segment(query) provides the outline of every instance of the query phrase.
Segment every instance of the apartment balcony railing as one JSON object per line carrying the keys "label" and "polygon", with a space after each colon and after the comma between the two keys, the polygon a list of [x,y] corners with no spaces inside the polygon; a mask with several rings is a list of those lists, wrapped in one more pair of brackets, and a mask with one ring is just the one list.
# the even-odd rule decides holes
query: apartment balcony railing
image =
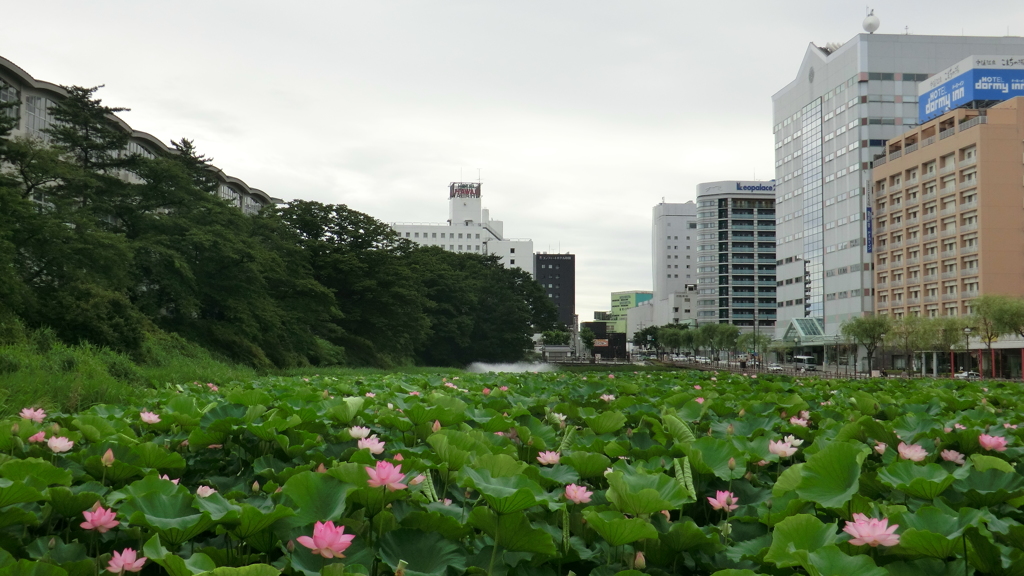
{"label": "apartment balcony railing", "polygon": [[904,283],[903,282],[902,280],[892,280],[890,284],[890,286],[894,288],[898,287],[902,287]]}
{"label": "apartment balcony railing", "polygon": [[890,228],[891,230],[895,230],[902,229],[904,225],[903,220],[898,220],[900,221],[894,221],[890,223]]}
{"label": "apartment balcony railing", "polygon": [[922,222],[926,222],[936,220],[938,216],[938,212],[932,212],[928,213],[925,213],[922,217]]}
{"label": "apartment balcony railing", "polygon": [[907,145],[904,150],[905,153],[908,154],[917,150],[919,145],[917,143],[914,143]]}
{"label": "apartment balcony railing", "polygon": [[893,152],[888,156],[888,160],[890,161],[895,160],[899,158],[903,155],[903,151],[902,150],[898,150],[894,152]]}
{"label": "apartment balcony railing", "polygon": [[942,258],[946,258],[956,256],[956,252],[957,253],[955,249],[951,250],[945,250],[941,252],[941,256]]}
{"label": "apartment balcony railing", "polygon": [[888,282],[881,282],[881,281],[875,283],[875,288],[878,289],[884,289],[888,287]]}
{"label": "apartment balcony railing", "polygon": [[920,259],[918,258],[908,258],[905,263],[906,266],[909,266],[916,265],[920,263]]}
{"label": "apartment balcony railing", "polygon": [[969,209],[977,208],[978,203],[976,202],[978,201],[972,201],[968,202],[964,202],[960,204],[960,209],[961,211]]}
{"label": "apartment balcony railing", "polygon": [[913,237],[907,239],[906,244],[909,246],[916,245],[920,243],[920,237]]}
{"label": "apartment balcony railing", "polygon": [[929,233],[931,234],[926,234],[921,237],[922,241],[926,241],[924,242],[935,240],[937,239],[937,234],[935,233]]}
{"label": "apartment balcony railing", "polygon": [[896,182],[898,183],[890,184],[888,191],[890,193],[895,192],[901,190],[903,186],[901,182]]}
{"label": "apartment balcony railing", "polygon": [[884,214],[888,211],[886,206],[877,206],[875,210],[875,214],[878,215]]}
{"label": "apartment balcony railing", "polygon": [[878,167],[884,165],[888,159],[884,156],[883,156],[873,160],[872,166],[874,167]]}
{"label": "apartment balcony railing", "polygon": [[755,248],[751,247],[735,247],[735,246],[731,248],[731,252],[738,252],[751,253],[755,251]]}
{"label": "apartment balcony railing", "polygon": [[920,304],[920,298],[909,298],[905,301],[907,305],[915,305]]}
{"label": "apartment balcony railing", "polygon": [[956,130],[955,127],[951,127],[951,128],[944,130],[939,133],[939,139],[941,140],[949,137],[955,134]]}
{"label": "apartment balcony railing", "polygon": [[884,262],[880,262],[875,264],[875,269],[878,270],[884,270],[888,268],[888,263]]}
{"label": "apartment balcony railing", "polygon": [[932,188],[931,190],[933,191],[924,193],[921,197],[922,201],[925,201],[936,198],[936,193],[934,188]]}
{"label": "apartment balcony railing", "polygon": [[921,281],[924,283],[934,282],[938,280],[938,276],[935,274],[930,274],[932,275],[928,275],[922,276]]}
{"label": "apartment balcony railing", "polygon": [[944,272],[941,274],[941,278],[944,279],[952,279],[958,277],[959,273],[956,271],[950,271],[948,272]]}
{"label": "apartment balcony railing", "polygon": [[945,301],[954,300],[958,299],[958,295],[954,293],[950,294],[951,293],[944,293],[942,296],[942,300]]}
{"label": "apartment balcony railing", "polygon": [[919,224],[921,219],[917,218],[909,218],[905,220],[905,225],[908,226],[914,226]]}
{"label": "apartment balcony railing", "polygon": [[936,141],[936,137],[932,136],[922,141],[920,145],[921,148],[928,146],[932,144]]}
{"label": "apartment balcony railing", "polygon": [[955,205],[952,206],[947,208],[943,208],[940,213],[940,215],[945,216],[955,214],[957,210]]}
{"label": "apartment balcony railing", "polygon": [[923,299],[924,303],[933,303],[938,301],[938,296],[925,296]]}
{"label": "apartment balcony railing", "polygon": [[902,242],[892,242],[888,244],[888,249],[893,250],[902,248],[903,245]]}
{"label": "apartment balcony railing", "polygon": [[946,228],[941,231],[941,234],[943,237],[955,235],[957,231],[956,230],[955,226],[953,227]]}
{"label": "apartment balcony railing", "polygon": [[974,246],[965,246],[961,248],[961,253],[964,254],[976,253],[978,250],[978,246],[976,245],[972,245]]}
{"label": "apartment balcony railing", "polygon": [[970,291],[966,291],[962,292],[961,296],[966,299],[969,298],[974,298],[978,297],[979,293],[978,291],[974,290]]}
{"label": "apartment balcony railing", "polygon": [[987,116],[977,116],[967,121],[962,123],[961,123],[959,127],[959,131],[963,131],[973,127],[980,124],[987,124]]}
{"label": "apartment balcony railing", "polygon": [[976,230],[978,227],[977,223],[973,223],[969,224],[963,224],[960,228],[961,232],[964,232]]}
{"label": "apartment balcony railing", "polygon": [[758,280],[756,285],[763,286],[774,286],[776,285],[776,281],[772,280]]}
{"label": "apartment balcony railing", "polygon": [[959,162],[959,165],[961,168],[973,165],[977,163],[977,156],[974,157],[965,159]]}
{"label": "apartment balcony railing", "polygon": [[920,201],[920,196],[912,198],[908,198],[905,203],[907,207],[917,205]]}
{"label": "apartment balcony railing", "polygon": [[923,259],[925,262],[929,261],[933,261],[937,260],[938,255],[934,253],[930,254],[924,254]]}

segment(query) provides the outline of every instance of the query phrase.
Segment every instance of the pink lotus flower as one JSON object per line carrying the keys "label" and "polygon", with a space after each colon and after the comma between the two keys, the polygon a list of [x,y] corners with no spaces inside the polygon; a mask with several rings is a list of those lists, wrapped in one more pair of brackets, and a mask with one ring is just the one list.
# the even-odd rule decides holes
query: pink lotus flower
{"label": "pink lotus flower", "polygon": [[33,421],[37,423],[42,423],[45,418],[47,414],[44,410],[40,408],[36,409],[30,408],[23,408],[19,414],[21,418],[27,419]]}
{"label": "pink lotus flower", "polygon": [[211,444],[206,447],[209,449],[219,449],[223,448],[223,445],[221,444]]}
{"label": "pink lotus flower", "polygon": [[198,487],[196,491],[197,496],[204,498],[208,497],[217,492],[214,488],[207,486],[203,485]]}
{"label": "pink lotus flower", "polygon": [[69,451],[73,448],[74,442],[65,437],[50,437],[47,442],[49,448],[55,453],[61,453]]}
{"label": "pink lotus flower", "polygon": [[954,428],[963,430],[967,429],[965,428],[967,427],[959,423],[955,423],[954,426]]}
{"label": "pink lotus flower", "polygon": [[348,429],[350,436],[354,439],[360,439],[365,438],[369,435],[371,430],[367,427],[361,426],[354,426]]}
{"label": "pink lotus flower", "polygon": [[706,400],[702,397],[698,397],[694,400],[699,404],[703,404],[705,401]]}
{"label": "pink lotus flower", "polygon": [[390,491],[394,491],[407,488],[407,485],[400,481],[405,477],[401,472],[401,465],[396,466],[386,461],[381,461],[376,463],[376,468],[364,467],[369,477],[367,484],[371,487],[385,487]]}
{"label": "pink lotus flower", "polygon": [[608,378],[610,379],[614,379],[615,378],[614,374],[608,374]]}
{"label": "pink lotus flower", "polygon": [[884,454],[887,448],[887,444],[881,442],[877,442],[874,448],[877,453],[881,455]]}
{"label": "pink lotus flower", "polygon": [[787,443],[795,447],[801,446],[804,442],[804,440],[796,438],[794,435],[787,435],[784,440]]}
{"label": "pink lotus flower", "polygon": [[449,506],[451,505],[453,501],[451,499],[447,498],[446,498],[442,500],[442,504],[445,506]]}
{"label": "pink lotus flower", "polygon": [[507,391],[509,390],[508,386],[502,386],[498,389],[501,391]]}
{"label": "pink lotus flower", "polygon": [[992,436],[985,434],[981,434],[978,439],[981,447],[987,450],[1002,452],[1006,450],[1007,442],[1007,437]]}
{"label": "pink lotus flower", "polygon": [[765,460],[761,460],[756,463],[759,466],[766,466],[770,463],[769,462]]}
{"label": "pink lotus flower", "polygon": [[46,441],[45,435],[45,431],[40,431],[35,434],[29,437],[28,440],[29,443],[40,443]]}
{"label": "pink lotus flower", "polygon": [[315,524],[312,537],[306,536],[301,536],[295,539],[300,544],[312,550],[312,552],[325,558],[344,558],[343,552],[348,548],[355,537],[354,534],[344,534],[344,525],[336,527],[331,520],[324,523],[320,522]]}
{"label": "pink lotus flower", "polygon": [[421,396],[421,393],[418,391],[412,391],[408,394],[411,396]]}
{"label": "pink lotus flower", "polygon": [[392,459],[395,461],[402,461],[404,460],[404,456],[400,453],[396,453]]}
{"label": "pink lotus flower", "polygon": [[486,387],[482,390],[482,394],[484,395],[488,395],[491,393],[491,389]]}
{"label": "pink lotus flower", "polygon": [[729,512],[733,511],[738,508],[738,500],[732,492],[728,491],[717,491],[716,498],[707,497],[714,510],[720,510],[724,509]]}
{"label": "pink lotus flower", "polygon": [[179,445],[181,447],[187,447],[189,446],[189,442],[188,439],[184,439]]}
{"label": "pink lotus flower", "polygon": [[791,424],[798,426],[804,427],[808,427],[808,421],[806,418],[802,418],[795,416],[790,418]]}
{"label": "pink lotus flower", "polygon": [[717,381],[717,378],[715,377],[711,377],[710,380],[713,381]]}
{"label": "pink lotus flower", "polygon": [[787,458],[792,456],[797,452],[797,448],[793,447],[788,442],[774,441],[769,441],[769,452],[777,455],[782,458]]}
{"label": "pink lotus flower", "polygon": [[131,548],[127,548],[119,553],[115,550],[109,563],[107,569],[110,573],[119,574],[126,572],[140,572],[147,559],[146,557],[137,558],[137,552]]}
{"label": "pink lotus flower", "polygon": [[927,451],[921,446],[917,444],[909,445],[901,441],[897,448],[900,458],[917,462],[924,460],[928,455]]}
{"label": "pink lotus flower", "polygon": [[1017,429],[1018,427],[1018,425],[1008,423],[1004,423],[1003,425],[1005,429]]}
{"label": "pink lotus flower", "polygon": [[366,438],[360,439],[357,444],[358,449],[368,449],[373,454],[378,455],[384,452],[385,442],[379,440],[375,434]]}
{"label": "pink lotus flower", "polygon": [[945,433],[949,433],[952,432],[953,429],[950,427],[945,427],[944,430]]}
{"label": "pink lotus flower", "polygon": [[662,510],[661,512],[665,517],[668,521],[671,521],[671,515],[669,511],[667,510]]}
{"label": "pink lotus flower", "polygon": [[327,471],[326,467],[325,467],[324,463],[320,463],[314,471],[314,472],[319,473],[326,473]]}
{"label": "pink lotus flower", "polygon": [[111,467],[115,461],[115,457],[112,451],[112,449],[108,449],[101,458],[101,464],[105,467]]}
{"label": "pink lotus flower", "polygon": [[702,387],[699,385],[695,385],[692,387],[696,390],[702,390]]}
{"label": "pink lotus flower", "polygon": [[365,395],[366,397],[373,398],[376,396],[375,393],[369,392],[368,391]]}
{"label": "pink lotus flower", "polygon": [[414,486],[417,485],[421,484],[422,482],[426,480],[426,476],[422,474],[421,474],[419,475],[418,475],[409,482],[409,484]]}
{"label": "pink lotus flower", "polygon": [[568,484],[565,489],[565,498],[577,504],[589,503],[594,492],[586,490],[586,487],[573,484]]}
{"label": "pink lotus flower", "polygon": [[881,519],[869,518],[863,514],[855,513],[853,516],[855,521],[846,523],[842,530],[854,537],[848,542],[854,546],[869,545],[873,547],[881,546],[894,546],[899,544],[899,536],[893,533],[899,525],[888,526],[888,519]]}
{"label": "pink lotus flower", "polygon": [[545,451],[539,453],[537,457],[538,462],[543,465],[554,465],[559,463],[560,459],[560,453],[553,451]]}
{"label": "pink lotus flower", "polygon": [[102,508],[97,501],[94,511],[87,510],[82,512],[86,521],[80,524],[83,529],[90,530],[95,530],[101,533],[105,533],[111,529],[120,525],[116,518],[116,513],[109,509]]}
{"label": "pink lotus flower", "polygon": [[637,551],[634,557],[633,565],[634,569],[638,570],[642,570],[646,568],[646,561],[643,552]]}
{"label": "pink lotus flower", "polygon": [[169,481],[178,486],[180,479],[170,479],[168,475],[164,474],[166,475],[163,475],[159,476],[160,479]]}
{"label": "pink lotus flower", "polygon": [[219,390],[218,386],[212,383],[207,383],[207,387],[212,391],[215,392]]}
{"label": "pink lotus flower", "polygon": [[940,453],[943,460],[956,463],[956,464],[963,465],[965,464],[965,455],[953,450],[944,450]]}
{"label": "pink lotus flower", "polygon": [[440,431],[442,427],[440,422],[438,421],[440,420],[435,420],[435,421],[432,426],[432,431],[436,433]]}
{"label": "pink lotus flower", "polygon": [[605,401],[607,402],[611,402],[615,400],[615,396],[611,394],[605,394],[600,396],[600,399]]}
{"label": "pink lotus flower", "polygon": [[161,421],[160,417],[156,413],[145,411],[140,413],[140,418],[144,423],[149,424],[155,424]]}

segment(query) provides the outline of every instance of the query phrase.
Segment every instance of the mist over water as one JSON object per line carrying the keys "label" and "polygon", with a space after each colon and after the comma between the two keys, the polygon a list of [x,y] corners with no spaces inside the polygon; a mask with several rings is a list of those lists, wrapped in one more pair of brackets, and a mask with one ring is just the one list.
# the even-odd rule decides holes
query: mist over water
{"label": "mist over water", "polygon": [[530,363],[526,362],[508,363],[495,363],[497,364],[474,362],[467,367],[467,371],[473,373],[499,372],[510,373],[535,372],[549,372],[554,371],[558,368],[553,365],[545,363]]}

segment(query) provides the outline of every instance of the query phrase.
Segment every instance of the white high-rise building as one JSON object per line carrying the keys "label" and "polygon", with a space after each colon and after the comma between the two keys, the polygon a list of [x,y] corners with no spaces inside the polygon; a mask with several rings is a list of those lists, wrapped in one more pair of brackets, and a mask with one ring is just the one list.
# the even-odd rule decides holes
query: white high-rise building
{"label": "white high-rise building", "polygon": [[918,124],[917,83],[973,54],[1024,55],[1024,38],[859,34],[843,45],[809,46],[795,79],[773,96],[776,165],[778,318],[775,338],[802,337],[803,343],[831,342],[843,321],[873,311],[871,235],[871,162],[875,155],[883,153],[885,142]]}
{"label": "white high-rise building", "polygon": [[503,222],[490,219],[488,209],[481,208],[481,183],[463,182],[452,182],[449,187],[449,220],[444,223],[391,223],[392,228],[401,236],[418,244],[439,247],[454,252],[498,255],[505,267],[517,267],[534,276],[533,243],[531,239],[506,238],[503,234]]}
{"label": "white high-rise building", "polygon": [[653,208],[652,245],[652,267],[654,294],[652,302],[651,321],[654,325],[691,322],[696,316],[697,278],[696,271],[697,265],[696,248],[698,243],[697,206],[694,201],[683,203],[660,203]]}

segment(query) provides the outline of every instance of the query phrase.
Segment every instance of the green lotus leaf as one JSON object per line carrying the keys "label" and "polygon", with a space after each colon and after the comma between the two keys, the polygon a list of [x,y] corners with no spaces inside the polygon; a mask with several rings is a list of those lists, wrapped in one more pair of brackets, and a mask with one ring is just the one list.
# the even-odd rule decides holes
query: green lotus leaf
{"label": "green lotus leaf", "polygon": [[240,503],[241,511],[238,518],[238,525],[229,531],[238,538],[246,539],[255,534],[269,528],[280,519],[287,518],[295,515],[294,510],[282,505],[275,505],[268,501],[268,506],[259,508],[247,503]]}
{"label": "green lotus leaf", "polygon": [[769,532],[755,538],[736,543],[725,551],[725,555],[734,562],[740,562],[744,560],[760,561],[768,551],[772,541],[772,536]]}
{"label": "green lotus leaf", "polygon": [[332,407],[330,414],[332,418],[341,424],[349,424],[362,410],[365,403],[365,397],[348,397],[341,399],[341,403]]}
{"label": "green lotus leaf", "polygon": [[187,559],[170,552],[162,544],[159,535],[155,535],[143,545],[142,554],[152,561],[164,568],[170,576],[191,576],[211,571],[216,568],[216,564],[205,554],[199,553],[193,554]]}
{"label": "green lotus leaf", "polygon": [[688,445],[697,440],[687,424],[677,417],[667,413],[662,419],[663,425],[672,437],[676,444],[683,446]]}
{"label": "green lotus leaf", "polygon": [[140,478],[145,476],[145,472],[140,468],[127,462],[122,459],[116,459],[109,467],[103,464],[99,455],[94,455],[87,458],[83,466],[95,480],[105,479],[107,482],[116,483],[124,482],[132,478]]}
{"label": "green lotus leaf", "polygon": [[2,548],[0,548],[0,570],[4,569],[15,564],[16,560],[9,552]]}
{"label": "green lotus leaf", "polygon": [[233,428],[240,427],[245,425],[245,418],[248,411],[248,407],[240,404],[218,404],[203,414],[200,423],[201,428],[208,432],[230,432]]}
{"label": "green lotus leaf", "polygon": [[539,485],[523,476],[493,478],[488,470],[477,470],[470,468],[462,469],[461,475],[466,485],[476,490],[482,494],[490,507],[499,514],[508,514],[529,508],[537,504],[540,499],[544,498],[545,492]]}
{"label": "green lotus leaf", "polygon": [[469,460],[471,455],[469,451],[461,449],[453,444],[449,436],[440,434],[434,434],[427,439],[427,442],[434,450],[439,462],[445,464],[449,470],[455,471],[463,468]]}
{"label": "green lotus leaf", "polygon": [[552,535],[540,528],[534,527],[523,512],[517,512],[509,514],[498,514],[487,508],[479,507],[473,509],[469,516],[468,523],[496,539],[498,545],[506,550],[520,552],[529,552],[550,555],[554,556],[557,552]]}
{"label": "green lotus leaf", "polygon": [[[938,464],[928,464],[922,465],[906,460],[901,460],[878,470],[878,479],[888,485],[915,497],[930,500],[936,497],[952,484],[958,478]],[[969,469],[961,468],[961,478],[969,473]]]}
{"label": "green lotus leaf", "polygon": [[320,474],[308,471],[297,474],[289,479],[282,488],[282,502],[296,513],[287,521],[291,526],[305,526],[319,521],[340,520],[343,516],[346,505],[346,497],[353,488],[351,485],[345,484],[328,474]]}
{"label": "green lotus leaf", "polygon": [[449,567],[459,574],[465,570],[465,551],[457,544],[436,533],[429,533],[407,529],[400,529],[387,533],[381,540],[380,558],[393,570],[397,570],[399,563],[403,561],[407,563],[405,569],[408,576],[442,576],[448,573]]}
{"label": "green lotus leaf", "polygon": [[0,478],[5,478],[9,480],[25,482],[40,488],[53,485],[71,486],[72,481],[72,473],[39,458],[27,458],[19,460],[10,460],[0,465]]}
{"label": "green lotus leaf", "polygon": [[611,464],[610,459],[602,454],[582,451],[571,451],[561,458],[561,462],[570,466],[578,473],[581,478],[588,479],[602,476],[604,472]]}
{"label": "green lotus leaf", "polygon": [[747,569],[726,569],[714,572],[711,576],[759,576],[760,573]]}
{"label": "green lotus leaf", "polygon": [[805,464],[799,463],[788,467],[782,473],[772,488],[772,492],[774,496],[778,497],[797,489],[803,480],[802,471]]}
{"label": "green lotus leaf", "polygon": [[708,408],[708,403],[699,403],[694,400],[696,399],[692,399],[686,403],[678,410],[678,417],[685,422],[694,422],[700,420],[700,419]]}
{"label": "green lotus leaf", "polygon": [[806,569],[811,576],[888,576],[888,572],[884,569],[878,567],[869,556],[861,554],[854,556],[848,555],[834,545],[828,545],[810,552],[806,550],[797,550],[796,555],[802,557],[801,565]]}
{"label": "green lotus leaf", "polygon": [[[746,472],[747,459],[730,441],[706,436],[702,437],[684,448],[690,460],[691,465],[696,472],[704,474],[712,474],[725,481],[741,478]],[[735,468],[730,470],[730,459],[734,460]]]}
{"label": "green lotus leaf", "polygon": [[197,509],[210,514],[211,519],[221,524],[233,524],[238,521],[238,517],[241,511],[240,507],[230,502],[218,492],[205,497],[195,498],[194,505]]}
{"label": "green lotus leaf", "polygon": [[627,419],[621,412],[615,411],[608,411],[595,416],[584,418],[589,428],[597,435],[610,434],[620,430],[626,423]]}
{"label": "green lotus leaf", "polygon": [[118,510],[119,514],[129,519],[130,523],[149,527],[157,531],[164,541],[175,547],[193,538],[213,526],[214,522],[208,513],[193,508],[194,498],[186,492],[169,495],[152,492],[128,498]]}
{"label": "green lotus leaf", "polygon": [[972,463],[974,468],[980,472],[984,472],[991,469],[995,469],[1008,473],[1016,472],[1012,465],[1004,460],[997,457],[979,454],[972,454],[969,458]]}
{"label": "green lotus leaf", "polygon": [[[101,493],[85,491],[77,493],[68,488],[56,486],[48,489],[47,494],[50,504],[56,513],[64,517],[76,517],[85,510],[89,509],[97,502],[102,500]],[[2,480],[0,480],[0,485],[2,485]]]}
{"label": "green lotus leaf", "polygon": [[578,482],[580,477],[578,473],[572,468],[563,464],[559,464],[554,466],[548,467],[533,468],[533,470],[538,470],[539,477],[544,480],[545,486],[560,486]]}
{"label": "green lotus leaf", "polygon": [[[37,505],[16,505],[6,508],[0,516],[0,528],[5,528],[9,526],[38,526],[41,522],[42,516]],[[35,506],[27,510],[22,507]]]}
{"label": "green lotus leaf", "polygon": [[115,436],[119,431],[105,418],[100,416],[87,414],[80,414],[71,422],[71,426],[75,429],[79,430],[86,439],[93,443],[97,443]]}
{"label": "green lotus leaf", "polygon": [[20,503],[40,501],[45,499],[44,494],[20,481],[14,481],[4,478],[0,478],[0,508]]}
{"label": "green lotus leaf", "polygon": [[696,549],[712,554],[722,547],[720,536],[712,531],[710,527],[699,527],[692,519],[686,518],[672,524],[668,532],[660,534],[660,541],[673,551],[680,552]]}
{"label": "green lotus leaf", "polygon": [[14,564],[7,566],[0,571],[0,575],[5,576],[68,576],[68,572],[64,569],[48,562],[42,561],[34,561],[25,559],[21,559]]}
{"label": "green lotus leaf", "polygon": [[915,528],[904,529],[900,536],[899,548],[926,556],[943,559],[953,555],[961,548],[961,537],[951,539],[941,534],[926,530],[919,530]]}
{"label": "green lotus leaf", "polygon": [[1024,495],[1024,478],[1018,474],[1004,472],[996,468],[992,468],[984,471],[972,470],[968,476],[955,482],[954,487],[963,494],[971,505],[976,507],[993,506]]}
{"label": "green lotus leaf", "polygon": [[461,522],[462,511],[460,507],[452,509],[460,514],[458,518],[436,511],[431,510],[425,511],[413,511],[399,521],[403,527],[427,532],[434,531],[450,540],[457,541],[470,536],[473,532],[472,528]]}
{"label": "green lotus leaf", "polygon": [[140,467],[158,470],[163,473],[175,473],[185,469],[186,465],[185,459],[179,453],[170,451],[164,447],[151,442],[146,442],[130,447],[131,457],[127,459],[130,463]]}
{"label": "green lotus leaf", "polygon": [[45,536],[35,540],[24,549],[32,559],[44,559],[59,565],[69,562],[74,562],[87,559],[87,553],[85,545],[78,542],[64,543],[60,537]]}
{"label": "green lotus leaf", "polygon": [[239,389],[234,389],[227,393],[224,397],[226,401],[233,404],[237,404],[248,407],[259,405],[268,405],[273,402],[273,398],[266,392],[259,390],[251,389],[247,390]]}
{"label": "green lotus leaf", "polygon": [[473,459],[473,467],[476,469],[484,469],[489,471],[492,477],[509,477],[521,474],[528,465],[506,454],[484,454]]}
{"label": "green lotus leaf", "polygon": [[817,453],[810,456],[801,471],[802,480],[797,489],[799,496],[806,501],[815,502],[825,507],[834,508],[843,506],[858,490],[862,463],[870,451],[868,447],[858,443],[833,442]]}
{"label": "green lotus leaf", "polygon": [[688,500],[686,491],[675,479],[664,474],[650,474],[644,473],[626,474],[617,471],[607,475],[609,486],[606,497],[619,511],[635,516],[645,515],[678,508],[684,505]]}
{"label": "green lotus leaf", "polygon": [[659,537],[657,530],[648,521],[638,518],[625,518],[621,513],[613,511],[598,512],[588,507],[583,514],[589,525],[612,546],[619,546],[627,544],[643,539],[655,539]]}
{"label": "green lotus leaf", "polygon": [[838,537],[837,532],[837,523],[825,524],[816,517],[806,514],[800,514],[785,519],[774,527],[772,543],[764,561],[773,563],[780,567],[789,567],[803,565],[806,559],[797,554],[801,551],[807,553],[835,543]]}
{"label": "green lotus leaf", "polygon": [[226,566],[218,567],[207,573],[210,576],[280,576],[281,572],[278,568],[267,564],[250,564],[250,565],[239,567],[234,567]]}
{"label": "green lotus leaf", "polygon": [[902,561],[886,564],[885,568],[888,572],[889,576],[960,576],[964,574],[964,567],[962,559],[952,560],[948,562],[931,558],[923,558],[911,561]]}

